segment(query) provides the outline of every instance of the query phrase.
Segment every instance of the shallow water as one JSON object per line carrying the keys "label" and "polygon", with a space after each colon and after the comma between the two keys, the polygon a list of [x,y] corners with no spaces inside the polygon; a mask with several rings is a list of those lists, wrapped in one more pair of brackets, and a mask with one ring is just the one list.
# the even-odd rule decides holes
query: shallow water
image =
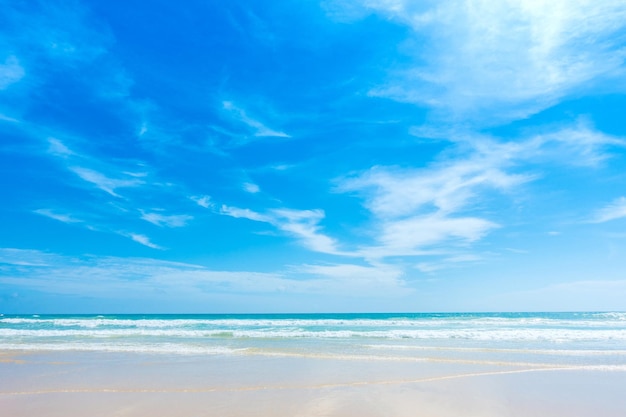
{"label": "shallow water", "polygon": [[626,313],[474,313],[255,315],[156,315],[56,316],[8,315],[0,316],[0,351],[116,352],[189,355],[252,355],[324,358],[382,361],[448,361],[543,366],[551,365],[623,370],[626,366]]}

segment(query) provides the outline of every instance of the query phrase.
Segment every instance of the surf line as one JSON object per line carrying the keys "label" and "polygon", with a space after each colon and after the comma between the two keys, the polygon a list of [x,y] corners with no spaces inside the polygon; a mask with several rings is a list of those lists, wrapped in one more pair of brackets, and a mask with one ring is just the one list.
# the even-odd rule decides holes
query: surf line
{"label": "surf line", "polygon": [[159,389],[117,389],[113,388],[91,389],[77,389],[24,391],[4,392],[0,392],[0,395],[31,395],[95,393],[110,394],[121,393],[172,394],[226,392],[266,391],[275,390],[317,390],[347,387],[414,384],[477,377],[542,372],[588,370],[595,369],[583,366],[567,367],[537,368],[500,371],[479,372],[459,374],[447,375],[416,379],[381,381],[361,381],[338,383],[333,383],[304,386],[291,385],[287,386],[266,386],[262,385],[258,386],[227,388],[211,387],[203,388]]}

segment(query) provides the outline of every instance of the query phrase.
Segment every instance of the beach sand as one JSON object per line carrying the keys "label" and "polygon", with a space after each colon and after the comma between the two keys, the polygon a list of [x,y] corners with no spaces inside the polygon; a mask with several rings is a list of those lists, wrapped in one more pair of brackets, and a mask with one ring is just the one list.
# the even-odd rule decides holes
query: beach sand
{"label": "beach sand", "polygon": [[128,353],[75,352],[1,352],[0,357],[0,415],[14,417],[53,416],[66,417],[135,416],[142,417],[257,416],[280,417],[285,416],[406,417],[504,417],[550,416],[585,417],[623,417],[626,413],[626,372],[579,368],[462,360],[382,360],[304,356],[226,355],[195,356]]}

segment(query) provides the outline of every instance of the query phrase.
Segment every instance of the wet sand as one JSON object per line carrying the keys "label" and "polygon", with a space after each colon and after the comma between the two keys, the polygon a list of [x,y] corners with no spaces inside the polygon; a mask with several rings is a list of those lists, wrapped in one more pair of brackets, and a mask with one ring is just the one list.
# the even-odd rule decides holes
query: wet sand
{"label": "wet sand", "polygon": [[626,372],[579,366],[557,366],[489,361],[431,360],[378,360],[352,358],[246,355],[187,356],[89,352],[2,352],[0,356],[0,415],[16,417],[49,416],[77,417],[92,416],[183,417],[216,416],[225,417],[256,416],[281,417],[285,416],[402,417],[426,416],[431,417],[519,417],[525,416],[623,417],[626,413]]}

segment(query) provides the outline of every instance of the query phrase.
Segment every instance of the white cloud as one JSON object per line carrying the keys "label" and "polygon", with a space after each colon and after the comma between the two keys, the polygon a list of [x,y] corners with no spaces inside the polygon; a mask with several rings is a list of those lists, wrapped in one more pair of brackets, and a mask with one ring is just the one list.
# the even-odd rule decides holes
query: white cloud
{"label": "white cloud", "polygon": [[332,254],[342,254],[336,247],[336,241],[320,232],[319,222],[325,217],[324,212],[320,210],[307,210],[277,209],[271,210],[265,214],[258,213],[248,209],[242,209],[223,205],[221,209],[221,214],[237,218],[245,218],[250,220],[268,223],[300,240],[304,246],[313,251]]}
{"label": "white cloud", "polygon": [[[0,284],[10,285],[37,290],[46,293],[76,295],[93,297],[93,289],[96,285],[100,296],[118,299],[154,299],[162,294],[171,303],[185,303],[179,305],[186,306],[189,301],[226,293],[241,293],[248,297],[253,294],[309,294],[345,296],[390,296],[401,295],[410,292],[399,279],[401,272],[390,266],[363,267],[355,265],[295,266],[288,272],[263,273],[250,271],[225,271],[213,270],[197,265],[144,258],[91,257],[75,258],[33,250],[0,248],[0,261],[9,272],[0,276]],[[20,271],[19,275],[9,273],[12,267]]]}
{"label": "white cloud", "polygon": [[256,184],[248,182],[247,182],[243,184],[243,187],[245,191],[252,194],[259,193],[260,191],[260,187]]}
{"label": "white cloud", "polygon": [[492,148],[491,152],[499,152],[504,157],[513,162],[535,162],[566,164],[576,166],[596,166],[611,157],[610,149],[617,147],[626,148],[626,142],[624,138],[608,135],[598,131],[586,120],[581,118],[575,123],[550,132],[546,132],[528,137],[515,142],[497,144],[486,142],[482,148]]}
{"label": "white cloud", "polygon": [[602,223],[626,217],[626,197],[620,197],[605,207],[597,211],[590,222],[594,223]]}
{"label": "white cloud", "polygon": [[71,216],[71,215],[54,212],[53,210],[47,209],[38,209],[33,211],[34,213],[60,221],[64,223],[81,223],[82,221]]}
{"label": "white cloud", "polygon": [[408,68],[397,69],[390,74],[388,83],[371,91],[373,95],[382,96],[405,102],[420,103],[441,111],[446,117],[490,123],[522,118],[555,104],[566,95],[624,75],[623,67],[626,50],[620,42],[623,37],[614,35],[622,33],[626,25],[626,4],[621,0],[521,0],[505,0],[496,2],[485,0],[464,0],[415,2],[407,0],[380,1],[362,0],[365,9],[407,26],[413,31],[412,37],[402,50],[414,58],[414,63]]}
{"label": "white cloud", "polygon": [[420,271],[426,273],[430,273],[445,269],[456,267],[460,267],[460,264],[466,265],[464,264],[480,261],[484,258],[479,256],[471,254],[461,254],[457,255],[446,257],[434,262],[421,262],[415,266]]}
{"label": "white cloud", "polygon": [[4,90],[11,85],[18,82],[24,77],[25,73],[24,69],[20,64],[18,60],[15,56],[11,55],[5,60],[4,64],[0,64],[0,90]]}
{"label": "white cloud", "polygon": [[295,165],[284,164],[280,164],[278,165],[272,166],[271,168],[277,171],[285,171],[290,169],[294,167]]}
{"label": "white cloud", "polygon": [[141,219],[151,223],[158,226],[163,227],[163,226],[172,228],[185,226],[189,221],[193,220],[193,216],[187,215],[166,215],[156,212],[147,212],[140,209],[141,215]]}
{"label": "white cloud", "polygon": [[52,137],[48,138],[49,148],[49,152],[57,156],[65,157],[75,155],[75,153],[64,144],[61,140]]}
{"label": "white cloud", "polygon": [[206,195],[202,195],[204,196],[190,196],[189,198],[193,201],[200,206],[204,208],[212,208],[214,205],[211,200],[211,197]]}
{"label": "white cloud", "polygon": [[482,239],[501,225],[489,217],[495,214],[480,214],[486,197],[490,198],[507,193],[517,192],[522,185],[542,177],[536,172],[524,172],[522,167],[547,161],[579,165],[594,165],[608,157],[607,148],[615,146],[624,146],[626,142],[622,139],[598,132],[583,119],[574,125],[508,142],[500,142],[488,136],[456,131],[448,131],[455,146],[436,163],[421,169],[403,169],[391,167],[374,167],[364,172],[339,180],[336,191],[357,193],[364,200],[363,204],[371,212],[371,221],[365,226],[372,241],[348,251],[338,251],[339,242],[321,232],[319,224],[325,215],[321,210],[270,210],[262,212],[226,206],[221,209],[222,214],[270,224],[300,240],[304,246],[314,251],[348,257],[362,258],[371,263],[379,262],[383,258],[426,255],[440,259],[434,262],[420,264],[419,269],[433,271],[466,262],[473,262],[473,258],[452,256],[457,251]]}
{"label": "white cloud", "polygon": [[280,229],[294,235],[302,241],[305,246],[311,250],[318,252],[335,254],[339,253],[336,247],[336,241],[320,232],[319,222],[325,217],[324,212],[320,210],[301,210],[281,209],[271,211],[275,218],[274,223]]}
{"label": "white cloud", "polygon": [[148,173],[146,172],[138,172],[126,171],[121,172],[125,175],[127,175],[136,178],[144,178],[148,176]]}
{"label": "white cloud", "polygon": [[13,123],[20,123],[20,120],[17,119],[6,115],[1,113],[0,114],[0,121],[3,121]]}
{"label": "white cloud", "polygon": [[272,129],[268,127],[259,121],[248,116],[246,112],[230,101],[224,101],[222,104],[224,109],[228,111],[236,120],[246,125],[253,130],[253,135],[259,137],[289,137],[291,136],[283,132]]}
{"label": "white cloud", "polygon": [[147,133],[148,131],[148,126],[147,122],[143,121],[138,132],[138,136],[140,137]]}
{"label": "white cloud", "polygon": [[95,185],[98,188],[115,197],[120,197],[120,195],[116,193],[116,189],[121,188],[137,187],[144,184],[145,182],[137,178],[127,179],[118,179],[110,178],[99,172],[90,169],[74,166],[68,168],[85,181]]}
{"label": "white cloud", "polygon": [[444,244],[449,248],[478,241],[500,225],[482,215],[476,215],[486,197],[496,192],[500,194],[518,190],[521,185],[541,178],[538,173],[521,171],[523,166],[548,162],[572,165],[593,166],[610,157],[608,149],[615,146],[626,147],[626,140],[595,131],[585,120],[579,120],[576,124],[550,132],[535,135],[508,142],[500,142],[487,136],[461,132],[447,131],[456,146],[450,148],[448,159],[441,159],[433,165],[419,169],[402,169],[390,167],[374,167],[362,173],[340,180],[336,189],[340,192],[355,192],[364,199],[364,205],[372,215],[370,228],[375,244],[361,247],[357,252],[367,259],[378,259],[383,257],[421,255],[442,248]]}
{"label": "white cloud", "polygon": [[406,286],[402,278],[404,274],[403,269],[397,266],[378,263],[366,266],[351,264],[305,265],[294,268],[297,272],[312,276],[316,287],[323,286],[323,291],[331,293],[340,293],[351,296],[365,296],[390,297],[406,295],[412,293],[412,289]]}
{"label": "white cloud", "polygon": [[481,238],[491,230],[499,226],[485,219],[469,217],[451,217],[439,212],[434,214],[387,222],[382,227],[382,233],[378,240],[386,247],[389,255],[405,253],[410,253],[415,248],[423,248],[427,246],[439,244],[444,242],[449,243],[454,240],[472,242]]}
{"label": "white cloud", "polygon": [[398,170],[390,168],[375,167],[356,177],[344,180],[337,189],[341,191],[358,191],[368,195],[366,206],[377,216],[383,218],[394,218],[434,210],[446,213],[453,213],[466,206],[479,191],[489,188],[504,190],[528,181],[531,177],[506,173],[500,165],[504,163],[497,160],[496,155],[479,155],[469,159],[450,162],[424,170]]}
{"label": "white cloud", "polygon": [[348,280],[369,281],[383,283],[393,282],[397,284],[404,273],[402,269],[398,267],[389,265],[381,264],[366,266],[351,264],[333,264],[331,265],[305,265],[299,268],[299,271],[309,274],[329,277],[340,280]]}
{"label": "white cloud", "polygon": [[9,265],[38,267],[45,266],[49,266],[55,264],[58,259],[57,255],[37,250],[28,249],[6,248],[0,248],[0,263]]}
{"label": "white cloud", "polygon": [[342,179],[336,189],[341,192],[357,192],[364,200],[364,204],[372,214],[372,223],[369,228],[376,243],[372,245],[362,247],[358,252],[367,259],[377,259],[385,257],[431,254],[445,245],[449,248],[477,241],[499,226],[493,221],[473,215],[469,216],[465,212],[475,210],[483,197],[494,191],[507,192],[534,178],[529,175],[515,174],[508,172],[514,164],[512,156],[519,152],[519,145],[496,144],[480,137],[473,145],[475,149],[470,149],[466,158],[444,161],[424,169],[401,169],[385,167],[375,167],[354,177]]}
{"label": "white cloud", "polygon": [[220,212],[221,214],[236,218],[244,218],[250,220],[269,223],[272,223],[273,219],[269,216],[260,214],[249,209],[244,209],[222,205]]}
{"label": "white cloud", "polygon": [[271,210],[261,213],[246,209],[223,206],[221,212],[226,215],[268,223],[300,240],[308,248],[318,252],[350,257],[360,257],[372,262],[389,257],[416,256],[426,255],[444,257],[442,263],[453,264],[450,252],[478,241],[502,225],[480,213],[485,196],[514,192],[523,184],[539,179],[539,174],[522,172],[520,166],[548,161],[580,165],[593,165],[607,157],[606,147],[625,145],[624,140],[597,132],[584,121],[579,121],[576,125],[514,141],[501,143],[490,137],[468,133],[448,132],[459,136],[452,138],[459,143],[449,157],[422,169],[402,169],[390,167],[374,167],[362,173],[340,180],[336,190],[340,192],[355,192],[364,199],[364,206],[372,213],[371,222],[367,226],[372,242],[350,251],[340,251],[336,240],[320,232],[319,222],[324,218],[324,213],[318,210]]}
{"label": "white cloud", "polygon": [[128,237],[134,241],[140,244],[148,247],[154,249],[163,250],[164,248],[150,241],[150,240],[147,236],[139,234],[133,233],[123,233],[122,231],[121,235]]}

